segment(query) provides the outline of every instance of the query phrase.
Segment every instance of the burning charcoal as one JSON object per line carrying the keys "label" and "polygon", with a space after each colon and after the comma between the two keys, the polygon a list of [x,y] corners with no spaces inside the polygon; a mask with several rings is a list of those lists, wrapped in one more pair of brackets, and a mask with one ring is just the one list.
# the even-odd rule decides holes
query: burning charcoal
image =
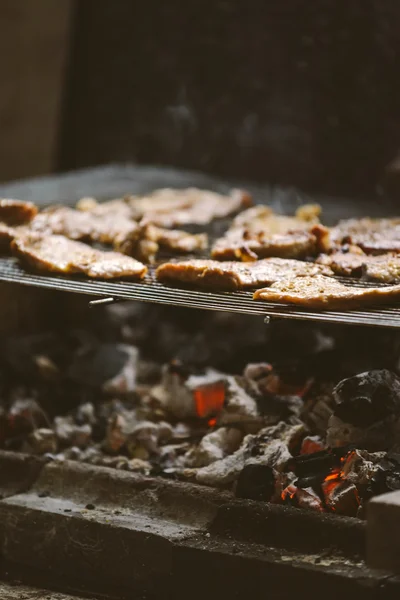
{"label": "burning charcoal", "polygon": [[254,500],[269,501],[275,492],[275,477],[273,469],[267,465],[249,464],[243,468],[239,475],[235,492],[236,497],[250,499]]}
{"label": "burning charcoal", "polygon": [[301,488],[292,483],[282,492],[282,498],[285,502],[302,509],[318,511],[322,512],[324,510],[323,503],[321,499],[312,487]]}
{"label": "burning charcoal", "polygon": [[385,452],[368,453],[367,451],[355,449],[349,452],[342,463],[341,470],[341,474],[342,478],[358,487],[363,487],[368,486],[373,479],[382,471],[381,461],[387,456]]}
{"label": "burning charcoal", "polygon": [[56,417],[54,420],[54,427],[55,433],[59,442],[62,446],[76,446],[81,449],[85,448],[91,442],[92,429],[91,425],[87,423],[81,425],[77,425],[72,417]]}
{"label": "burning charcoal", "polygon": [[327,436],[327,443],[332,446],[339,446],[350,442],[371,451],[388,449],[400,441],[400,380],[395,374],[385,370],[374,370],[344,380],[337,385],[334,391],[336,406],[334,413],[329,422]]}
{"label": "burning charcoal", "polygon": [[360,504],[360,500],[356,486],[349,481],[338,481],[332,480],[330,481],[326,481],[322,486],[322,488],[327,508],[335,513],[350,516],[356,516]]}
{"label": "burning charcoal", "polygon": [[198,445],[190,450],[185,457],[185,464],[189,467],[203,467],[223,458],[227,455],[233,453],[239,448],[243,438],[243,433],[238,429],[231,427],[222,427],[204,436]]}
{"label": "burning charcoal", "polygon": [[72,380],[85,386],[102,388],[105,393],[112,394],[124,394],[134,391],[136,382],[136,372],[138,356],[138,351],[136,347],[123,344],[99,344],[99,345],[84,348],[76,354],[69,370],[69,375]]}
{"label": "burning charcoal", "polygon": [[324,444],[322,440],[319,436],[306,436],[303,440],[300,452],[300,454],[312,454],[324,450]]}
{"label": "burning charcoal", "polygon": [[187,375],[180,365],[173,364],[167,366],[164,370],[161,384],[152,389],[152,396],[159,401],[166,410],[177,418],[184,419],[189,417],[198,416],[204,418],[218,413],[222,408],[225,398],[225,376],[211,369],[207,370],[203,375]]}
{"label": "burning charcoal", "polygon": [[34,454],[44,454],[49,453],[54,454],[57,450],[57,441],[55,433],[50,429],[41,428],[35,430],[28,436],[27,443],[30,452]]}

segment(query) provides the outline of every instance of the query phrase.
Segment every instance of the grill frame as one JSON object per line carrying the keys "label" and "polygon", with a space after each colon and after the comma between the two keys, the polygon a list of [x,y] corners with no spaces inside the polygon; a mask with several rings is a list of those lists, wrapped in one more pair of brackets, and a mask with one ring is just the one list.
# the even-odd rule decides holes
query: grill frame
{"label": "grill frame", "polygon": [[[29,273],[21,268],[16,258],[0,258],[0,281],[7,282],[59,291],[82,294],[99,298],[111,297],[116,300],[129,300],[207,310],[229,312],[274,318],[280,318],[339,324],[394,328],[400,328],[400,304],[387,307],[373,307],[363,310],[335,311],[314,311],[290,305],[253,301],[251,292],[242,291],[236,292],[207,292],[166,286],[156,281],[153,267],[149,269],[149,273],[142,283],[97,281],[79,277],[49,276]],[[348,278],[349,283],[360,286],[368,285]]]}

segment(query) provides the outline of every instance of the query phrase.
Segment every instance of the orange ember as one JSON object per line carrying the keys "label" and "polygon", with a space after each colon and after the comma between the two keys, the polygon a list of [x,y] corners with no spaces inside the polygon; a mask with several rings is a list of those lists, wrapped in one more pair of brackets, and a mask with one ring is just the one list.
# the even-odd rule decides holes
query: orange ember
{"label": "orange ember", "polygon": [[304,438],[301,448],[300,453],[301,455],[308,454],[314,454],[312,453],[318,452],[324,449],[324,446],[321,440],[319,440],[316,436],[314,437],[309,436],[309,437]]}
{"label": "orange ember", "polygon": [[208,420],[208,426],[210,427],[214,427],[216,424],[217,423],[217,419],[216,418],[212,418]]}
{"label": "orange ember", "polygon": [[288,496],[291,500],[295,496],[297,491],[297,487],[294,485],[289,485],[282,491],[281,496],[281,497],[284,502]]}
{"label": "orange ember", "polygon": [[197,388],[194,392],[194,398],[196,406],[197,415],[202,418],[212,415],[218,414],[222,410],[225,399],[225,386],[223,382],[217,382],[213,384]]}

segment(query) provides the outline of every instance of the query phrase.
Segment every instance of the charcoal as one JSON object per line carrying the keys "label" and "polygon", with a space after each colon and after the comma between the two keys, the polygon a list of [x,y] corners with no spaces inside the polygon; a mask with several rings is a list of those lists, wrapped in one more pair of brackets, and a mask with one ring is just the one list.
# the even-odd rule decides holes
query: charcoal
{"label": "charcoal", "polygon": [[289,447],[295,444],[298,438],[304,434],[302,426],[291,426],[280,422],[277,426],[264,428],[256,435],[247,435],[239,449],[232,454],[205,467],[185,471],[186,476],[193,477],[200,483],[217,487],[226,487],[231,485],[236,481],[244,467],[250,464],[257,464],[266,465],[279,472],[284,470],[292,457]]}
{"label": "charcoal", "polygon": [[334,415],[343,421],[357,427],[367,427],[392,415],[400,415],[400,378],[390,371],[383,369],[366,372],[341,381],[334,389],[334,396],[336,404]]}
{"label": "charcoal", "polygon": [[243,468],[239,475],[236,486],[235,493],[236,497],[254,500],[269,501],[273,496],[275,489],[275,477],[273,469],[267,465],[249,464]]}
{"label": "charcoal", "polygon": [[357,488],[354,484],[349,481],[342,481],[336,485],[332,486],[330,481],[322,485],[325,499],[325,503],[328,509],[338,514],[350,516],[356,516],[360,505],[360,500]]}
{"label": "charcoal", "polygon": [[239,429],[232,427],[221,427],[215,431],[211,432],[203,437],[198,445],[189,450],[185,457],[185,465],[189,467],[203,467],[223,458],[227,455],[231,454],[239,448],[243,439],[243,434]]}
{"label": "charcoal", "polygon": [[30,434],[27,439],[27,449],[34,454],[44,454],[48,453],[53,454],[57,451],[57,439],[55,434],[53,430],[44,428],[39,428],[41,429],[37,429]]}
{"label": "charcoal", "polygon": [[93,347],[85,348],[78,352],[75,356],[69,368],[68,374],[71,379],[81,385],[103,389],[108,394],[134,392],[136,380],[136,371],[138,355],[137,349],[133,346],[129,346],[125,344],[100,344]]}

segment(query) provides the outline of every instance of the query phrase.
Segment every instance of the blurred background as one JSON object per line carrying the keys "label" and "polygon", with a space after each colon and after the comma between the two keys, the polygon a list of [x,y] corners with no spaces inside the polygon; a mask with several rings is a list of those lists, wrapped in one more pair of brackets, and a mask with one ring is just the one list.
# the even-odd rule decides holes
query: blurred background
{"label": "blurred background", "polygon": [[164,165],[194,169],[220,176],[296,186],[306,191],[360,197],[396,193],[400,136],[400,3],[396,0],[251,0],[195,0],[191,2],[151,0],[0,0],[0,128],[0,181],[118,162]]}

